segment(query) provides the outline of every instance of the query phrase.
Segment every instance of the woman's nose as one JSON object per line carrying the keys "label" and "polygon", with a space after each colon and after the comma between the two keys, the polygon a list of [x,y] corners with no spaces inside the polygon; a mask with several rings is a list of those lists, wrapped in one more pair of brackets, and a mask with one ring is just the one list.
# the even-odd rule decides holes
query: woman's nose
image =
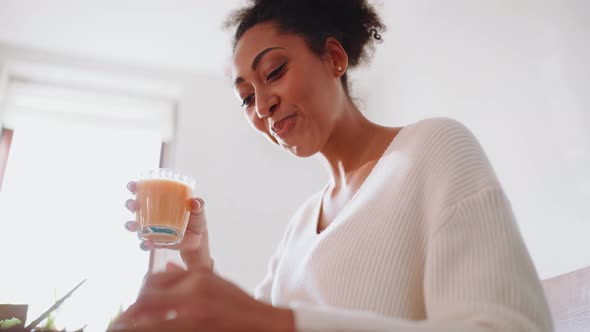
{"label": "woman's nose", "polygon": [[257,102],[256,107],[256,112],[259,118],[266,118],[272,116],[272,115],[278,106],[279,102],[278,98],[275,96],[271,96],[273,97],[263,98],[259,98],[255,101]]}

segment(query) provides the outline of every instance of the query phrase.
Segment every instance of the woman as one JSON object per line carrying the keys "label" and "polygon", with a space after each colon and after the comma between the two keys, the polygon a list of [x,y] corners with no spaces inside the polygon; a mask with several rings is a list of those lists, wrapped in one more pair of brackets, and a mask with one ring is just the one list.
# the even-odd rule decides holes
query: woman
{"label": "woman", "polygon": [[[213,273],[202,200],[196,198],[187,236],[178,248],[188,267],[187,271],[173,267],[169,271],[149,276],[137,301],[118,321],[124,329],[191,331],[402,331],[412,332],[552,331],[552,322],[539,280],[516,225],[510,205],[479,143],[465,127],[454,120],[442,118],[424,120],[402,128],[383,127],[367,120],[350,99],[346,71],[360,64],[384,27],[373,8],[364,1],[260,0],[233,15],[230,23],[236,25],[233,58],[233,86],[250,124],[273,143],[300,157],[318,155],[331,176],[327,185],[303,204],[293,217],[277,250],[271,260],[268,273],[252,297]],[[152,249],[152,243],[142,243],[144,249]],[[135,221],[126,225],[134,231]]]}

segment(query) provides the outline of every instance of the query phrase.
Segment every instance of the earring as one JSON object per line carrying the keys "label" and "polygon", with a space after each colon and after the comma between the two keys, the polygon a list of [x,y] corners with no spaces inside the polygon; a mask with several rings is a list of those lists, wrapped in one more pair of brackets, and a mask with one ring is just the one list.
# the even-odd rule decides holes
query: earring
{"label": "earring", "polygon": [[342,72],[343,70],[344,69],[340,66],[338,66],[337,69],[338,72]]}

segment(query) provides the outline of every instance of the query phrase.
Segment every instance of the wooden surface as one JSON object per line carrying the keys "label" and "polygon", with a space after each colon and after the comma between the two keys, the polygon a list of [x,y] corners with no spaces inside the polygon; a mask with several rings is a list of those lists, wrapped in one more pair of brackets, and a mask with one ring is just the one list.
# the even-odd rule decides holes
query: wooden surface
{"label": "wooden surface", "polygon": [[549,304],[551,308],[554,320],[556,332],[590,332],[590,266],[579,270],[542,281]]}

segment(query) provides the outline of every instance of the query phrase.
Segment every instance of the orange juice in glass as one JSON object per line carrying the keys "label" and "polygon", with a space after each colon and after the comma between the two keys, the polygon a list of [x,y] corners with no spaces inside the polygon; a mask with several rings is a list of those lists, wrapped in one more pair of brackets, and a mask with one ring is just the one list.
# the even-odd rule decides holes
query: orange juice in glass
{"label": "orange juice in glass", "polygon": [[191,201],[196,180],[173,170],[160,168],[141,173],[136,185],[136,217],[139,224],[138,237],[143,240],[150,240],[159,245],[173,245],[181,242],[186,229],[191,209]]}

